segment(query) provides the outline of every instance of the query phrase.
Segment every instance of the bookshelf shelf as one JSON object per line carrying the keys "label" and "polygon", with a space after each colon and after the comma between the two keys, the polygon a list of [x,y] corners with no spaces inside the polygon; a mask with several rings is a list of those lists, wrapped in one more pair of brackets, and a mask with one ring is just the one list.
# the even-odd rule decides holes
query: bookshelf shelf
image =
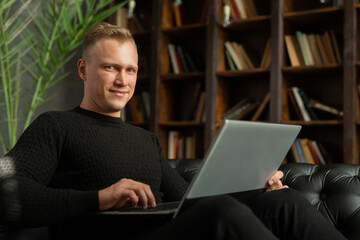
{"label": "bookshelf shelf", "polygon": [[204,123],[191,121],[166,121],[162,122],[159,122],[159,125],[162,127],[203,127],[204,125]]}
{"label": "bookshelf shelf", "polygon": [[162,29],[162,33],[172,36],[179,36],[183,38],[190,37],[196,37],[203,36],[203,34],[205,34],[206,29],[206,25],[205,24],[195,23],[196,24],[191,24],[178,27],[174,27],[164,28]]}
{"label": "bookshelf shelf", "polygon": [[282,67],[282,72],[285,74],[313,74],[317,73],[326,74],[343,71],[342,70],[342,65],[336,64],[327,64],[329,65],[313,66],[302,66],[296,67],[286,66]]}
{"label": "bookshelf shelf", "polygon": [[160,76],[163,81],[167,81],[182,80],[186,80],[193,81],[196,77],[196,79],[203,78],[205,77],[205,73],[201,72],[192,72],[188,73],[172,74],[161,74],[161,76]]}
{"label": "bookshelf shelf", "polygon": [[240,20],[233,20],[231,21],[229,26],[225,27],[222,24],[224,23],[220,22],[218,24],[218,25],[222,30],[237,31],[243,31],[256,28],[265,28],[270,27],[271,17],[269,16],[256,16],[258,17],[254,17]]}
{"label": "bookshelf shelf", "polygon": [[236,70],[232,71],[228,70],[224,71],[217,71],[216,73],[217,77],[228,78],[233,78],[245,76],[265,76],[269,74],[271,70],[267,69],[249,69],[247,70]]}
{"label": "bookshelf shelf", "polygon": [[306,121],[290,120],[285,121],[285,120],[281,122],[285,124],[301,125],[304,126],[341,126],[343,123],[343,121],[339,120],[318,120]]}
{"label": "bookshelf shelf", "polygon": [[325,19],[331,19],[333,18],[338,19],[342,17],[343,15],[343,7],[328,7],[326,8],[321,8],[302,11],[300,11],[284,13],[284,21],[289,21],[308,23],[318,21],[322,21]]}

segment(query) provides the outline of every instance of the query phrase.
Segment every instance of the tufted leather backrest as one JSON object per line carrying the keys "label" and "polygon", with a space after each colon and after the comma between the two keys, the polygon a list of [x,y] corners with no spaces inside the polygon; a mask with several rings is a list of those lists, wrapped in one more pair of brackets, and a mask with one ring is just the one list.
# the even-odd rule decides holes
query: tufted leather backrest
{"label": "tufted leather backrest", "polygon": [[360,174],[359,176],[360,166],[347,164],[330,164],[322,166],[309,164],[289,163],[281,166],[280,169],[284,172],[283,183],[303,193],[306,198],[338,229],[349,239],[360,239]]}

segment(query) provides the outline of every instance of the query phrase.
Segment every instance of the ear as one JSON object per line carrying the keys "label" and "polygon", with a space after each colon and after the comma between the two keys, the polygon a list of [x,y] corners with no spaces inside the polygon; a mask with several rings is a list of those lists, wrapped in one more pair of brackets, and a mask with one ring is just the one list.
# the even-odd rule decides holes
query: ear
{"label": "ear", "polygon": [[80,77],[82,80],[86,81],[86,63],[84,59],[79,59],[77,65],[78,69],[78,73]]}

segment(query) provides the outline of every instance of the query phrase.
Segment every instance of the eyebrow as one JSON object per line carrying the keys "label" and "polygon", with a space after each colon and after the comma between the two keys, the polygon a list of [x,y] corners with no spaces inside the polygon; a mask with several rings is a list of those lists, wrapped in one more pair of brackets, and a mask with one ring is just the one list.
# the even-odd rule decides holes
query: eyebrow
{"label": "eyebrow", "polygon": [[[110,65],[113,66],[120,67],[121,65],[116,63],[108,62],[104,62],[99,64],[102,66]],[[124,66],[129,67],[133,68],[138,69],[138,66],[133,64],[129,64]]]}

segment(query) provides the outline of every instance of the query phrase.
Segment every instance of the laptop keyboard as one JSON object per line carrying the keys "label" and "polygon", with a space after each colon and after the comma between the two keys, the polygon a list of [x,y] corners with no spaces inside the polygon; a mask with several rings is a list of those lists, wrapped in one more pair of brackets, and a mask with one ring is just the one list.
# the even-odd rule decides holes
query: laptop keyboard
{"label": "laptop keyboard", "polygon": [[154,212],[159,211],[176,209],[179,205],[180,202],[168,202],[164,203],[158,203],[156,207],[154,208],[150,207],[150,206],[143,210],[141,206],[134,207],[128,206],[130,207],[124,207],[118,210],[120,212]]}

